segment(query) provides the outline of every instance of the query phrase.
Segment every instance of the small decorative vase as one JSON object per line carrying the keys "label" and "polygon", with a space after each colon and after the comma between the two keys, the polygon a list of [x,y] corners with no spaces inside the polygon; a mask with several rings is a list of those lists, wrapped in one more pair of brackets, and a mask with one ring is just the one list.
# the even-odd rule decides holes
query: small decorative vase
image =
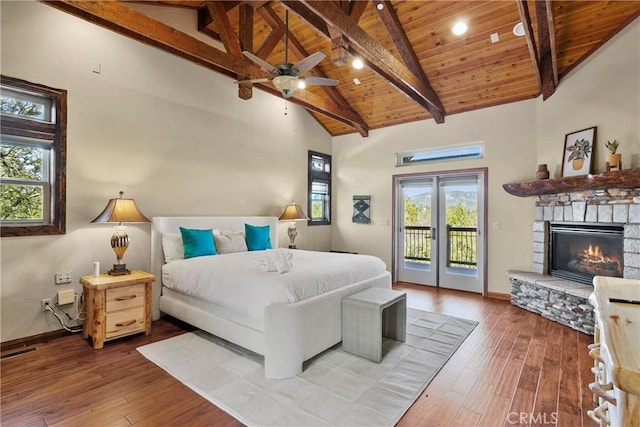
{"label": "small decorative vase", "polygon": [[539,164],[538,167],[536,175],[537,180],[541,180],[548,179],[549,177],[549,172],[546,164]]}

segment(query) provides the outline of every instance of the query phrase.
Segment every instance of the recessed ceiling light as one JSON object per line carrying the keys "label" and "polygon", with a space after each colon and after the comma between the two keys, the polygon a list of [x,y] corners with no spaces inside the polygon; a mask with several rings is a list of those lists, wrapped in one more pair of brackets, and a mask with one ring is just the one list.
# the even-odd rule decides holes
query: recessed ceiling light
{"label": "recessed ceiling light", "polygon": [[378,10],[382,10],[384,7],[385,6],[381,3],[378,3],[376,6],[376,7]]}
{"label": "recessed ceiling light", "polygon": [[513,28],[513,34],[520,37],[525,35],[525,32],[524,27],[522,22],[518,22]]}
{"label": "recessed ceiling light", "polygon": [[468,27],[466,23],[467,22],[462,21],[457,21],[452,28],[452,31],[454,35],[460,36],[466,33]]}
{"label": "recessed ceiling light", "polygon": [[359,57],[355,57],[352,62],[352,67],[355,69],[361,69],[364,67],[364,63],[362,59]]}

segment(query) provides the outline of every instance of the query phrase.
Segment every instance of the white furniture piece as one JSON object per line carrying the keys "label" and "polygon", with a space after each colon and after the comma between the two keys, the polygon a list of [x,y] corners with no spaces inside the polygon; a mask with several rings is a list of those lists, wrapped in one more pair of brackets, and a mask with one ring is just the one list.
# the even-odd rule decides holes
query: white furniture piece
{"label": "white furniture piece", "polygon": [[264,330],[259,330],[229,319],[224,313],[224,307],[177,292],[161,285],[163,278],[162,268],[164,261],[162,242],[162,234],[180,234],[179,227],[202,229],[214,229],[230,231],[244,231],[244,223],[270,226],[272,247],[278,247],[278,217],[251,216],[247,217],[154,217],[152,221],[151,248],[151,271],[159,280],[154,285],[152,301],[153,320],[160,318],[160,311],[264,356],[266,378],[284,378],[294,376],[302,372],[302,362],[340,342],[342,338],[342,327],[341,304],[344,297],[371,287],[391,289],[391,277],[388,271],[373,277],[313,297],[289,304],[274,304],[266,307],[264,315]]}
{"label": "white furniture piece", "polygon": [[342,302],[343,312],[342,330],[343,340],[342,346],[345,351],[373,361],[379,363],[382,358],[382,338],[385,337],[404,342],[406,338],[406,293],[389,289],[370,288],[344,298]]}
{"label": "white furniture piece", "polygon": [[598,406],[593,410],[588,411],[588,415],[601,426],[627,427],[640,426],[640,280],[596,276],[593,281],[594,291],[589,300],[595,308],[596,327],[595,329],[594,344],[589,346],[589,355],[595,360],[592,370],[596,380],[588,385],[593,394]]}

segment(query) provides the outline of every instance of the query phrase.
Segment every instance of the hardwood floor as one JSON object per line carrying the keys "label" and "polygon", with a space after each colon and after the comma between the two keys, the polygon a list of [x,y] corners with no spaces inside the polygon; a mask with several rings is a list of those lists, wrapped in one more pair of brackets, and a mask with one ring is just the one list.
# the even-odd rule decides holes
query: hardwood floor
{"label": "hardwood floor", "polygon": [[[409,307],[476,320],[480,323],[401,420],[398,426],[504,426],[517,425],[546,426],[595,426],[585,412],[593,406],[587,384],[593,377],[590,371],[592,364],[586,348],[593,338],[499,300],[488,299],[472,294],[397,283],[396,288],[407,292]],[[162,319],[154,323],[151,336],[138,335],[106,343],[104,349],[94,351],[80,335],[66,336],[34,345],[38,350],[1,360],[1,426],[127,426],[131,425],[168,426],[235,426],[241,424],[148,361],[135,350],[139,346],[183,333],[191,328],[172,319]]]}

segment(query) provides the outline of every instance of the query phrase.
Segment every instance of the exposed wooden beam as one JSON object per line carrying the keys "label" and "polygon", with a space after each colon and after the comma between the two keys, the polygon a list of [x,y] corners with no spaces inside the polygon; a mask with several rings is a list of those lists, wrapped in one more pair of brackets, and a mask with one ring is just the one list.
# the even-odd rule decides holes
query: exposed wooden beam
{"label": "exposed wooden beam", "polygon": [[317,29],[321,34],[329,40],[331,40],[331,36],[328,29],[327,23],[312,11],[308,7],[298,0],[285,0],[280,2],[290,11],[296,14],[301,19],[305,21],[313,27]]}
{"label": "exposed wooden beam", "polygon": [[[240,41],[233,29],[230,22],[223,2],[208,2],[206,7],[216,27],[226,51],[231,55],[237,57],[242,57],[242,50],[240,46]],[[252,85],[250,82],[238,83],[238,96],[242,99],[247,100],[251,99],[253,94],[252,89]],[[238,81],[243,79],[243,75],[237,75]]]}
{"label": "exposed wooden beam", "polygon": [[552,0],[546,0],[547,8],[547,16],[549,32],[549,37],[551,49],[552,68],[553,72],[554,83],[557,88],[559,83],[559,79],[557,61],[557,53],[555,39],[555,29],[554,18],[553,5]]}
{"label": "exposed wooden beam", "polygon": [[352,49],[370,64],[372,69],[378,73],[399,90],[431,113],[431,107],[436,114],[432,115],[438,124],[444,122],[444,109],[437,95],[433,90],[424,85],[423,81],[413,74],[409,69],[356,24],[337,6],[329,2],[306,0],[302,0],[298,3],[302,3],[324,20],[326,24],[334,27],[342,33],[349,41]]}
{"label": "exposed wooden beam", "polygon": [[242,55],[239,39],[235,33],[228,18],[226,11],[222,2],[210,2],[206,4],[206,6],[212,18],[213,23],[216,24],[217,32],[220,36],[226,51],[231,55],[238,57]]}
{"label": "exposed wooden beam", "polygon": [[[525,32],[526,39],[530,54],[539,91],[543,96],[543,100],[546,99],[554,93],[558,81],[557,74],[557,64],[554,69],[555,46],[552,45],[550,32],[553,31],[553,12],[551,11],[551,16],[548,15],[547,5],[547,1],[534,1],[534,9],[536,14],[537,30],[537,42],[533,31],[531,18],[528,5],[526,0],[517,0],[518,8]],[[551,19],[551,28],[549,25]]]}
{"label": "exposed wooden beam", "polygon": [[[368,127],[364,120],[350,106],[346,100],[334,86],[322,86],[322,88],[335,104],[346,110],[351,110],[357,119],[347,124],[355,128],[362,137],[368,137]],[[258,12],[269,25],[276,28],[283,28],[284,24],[272,7],[266,5],[258,11]],[[309,54],[298,39],[290,31],[289,36],[289,47],[298,60],[300,60],[310,55]],[[310,70],[309,74],[320,77],[328,77],[318,66]]]}
{"label": "exposed wooden beam", "polygon": [[350,1],[350,8],[349,15],[352,20],[356,23],[358,23],[364,12],[369,1],[367,0],[360,0],[356,1]]}
{"label": "exposed wooden beam", "polygon": [[194,62],[233,78],[238,74],[252,78],[261,77],[265,74],[258,68],[252,65],[243,58],[237,58],[163,23],[153,19],[119,2],[91,2],[79,0],[46,1],[44,3],[83,19],[139,41],[156,47]]}
{"label": "exposed wooden beam", "polygon": [[349,52],[348,50],[349,46],[348,42],[342,34],[338,30],[331,26],[328,27],[331,38],[331,62],[337,66],[341,66],[347,64],[349,59]]}
{"label": "exposed wooden beam", "polygon": [[555,48],[551,42],[551,33],[554,29],[553,22],[553,14],[552,9],[547,9],[547,1],[536,1],[535,4],[536,17],[538,29],[538,42],[540,58],[539,64],[541,81],[541,90],[544,100],[553,94],[557,85],[557,75],[554,71],[553,64],[553,59],[555,55]]}
{"label": "exposed wooden beam", "polygon": [[239,39],[241,47],[241,50],[245,50],[253,52],[253,34],[254,22],[253,13],[254,9],[246,4],[242,4],[239,8]]}
{"label": "exposed wooden beam", "polygon": [[256,10],[262,7],[266,4],[270,2],[272,0],[259,0],[261,1],[255,0],[249,0],[251,1],[246,1],[242,3],[250,5],[254,10]]}
{"label": "exposed wooden beam", "polygon": [[284,25],[279,27],[273,28],[269,34],[265,39],[261,45],[256,51],[255,54],[261,58],[266,60],[266,59],[273,50],[277,44],[281,42],[283,38],[284,34]]}
{"label": "exposed wooden beam", "polygon": [[438,102],[438,107],[430,106],[429,111],[432,116],[437,117],[440,112],[444,112],[444,108],[427,78],[415,52],[405,32],[394,8],[390,1],[386,0],[376,0],[374,3],[383,5],[383,9],[379,10],[379,15],[391,37],[402,59],[411,72],[417,77],[422,80],[423,85],[431,92],[436,95],[436,99]]}
{"label": "exposed wooden beam", "polygon": [[530,14],[528,9],[527,0],[517,0],[517,4],[521,20],[525,32],[525,36],[537,82],[538,88],[541,88],[541,81],[540,70],[538,66],[539,62],[539,56],[534,37]]}
{"label": "exposed wooden beam", "polygon": [[[240,51],[244,50],[253,51],[253,30],[254,26],[253,13],[254,9],[244,3],[239,6],[239,37]],[[250,99],[252,96],[252,83],[239,83],[239,97],[242,99]],[[241,51],[239,54],[242,55]]]}

